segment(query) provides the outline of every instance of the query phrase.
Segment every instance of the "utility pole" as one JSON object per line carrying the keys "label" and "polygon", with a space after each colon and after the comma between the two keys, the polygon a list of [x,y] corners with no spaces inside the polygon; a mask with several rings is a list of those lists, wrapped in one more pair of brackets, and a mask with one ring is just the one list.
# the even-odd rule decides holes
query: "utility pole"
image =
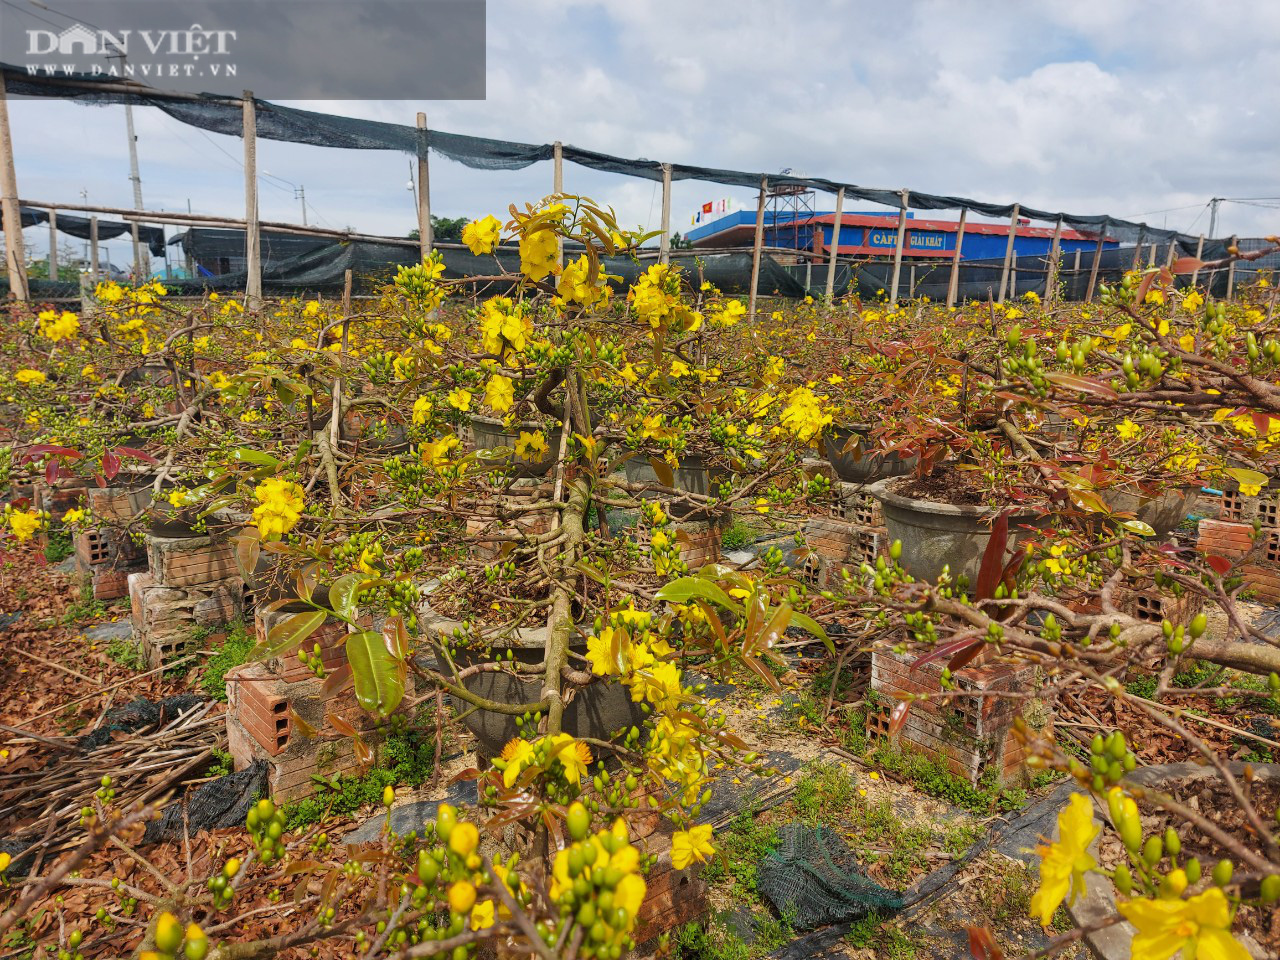
{"label": "utility pole", "polygon": [[[140,212],[144,209],[137,149],[137,141],[131,103],[124,103],[130,163],[130,180],[132,184],[134,208]],[[133,253],[135,275],[149,277],[150,273],[149,255],[144,259],[143,248],[134,230]],[[121,74],[124,75],[126,56],[123,50],[113,45],[114,52],[108,59],[119,59],[121,64]]]}
{"label": "utility pole", "polygon": [[1219,206],[1223,199],[1219,197],[1215,197],[1210,200],[1211,213],[1207,237],[1212,240],[1216,235],[1216,227],[1217,223]]}
{"label": "utility pole", "polygon": [[301,201],[302,226],[308,226],[305,193],[305,186],[299,185],[295,190],[295,199]]}

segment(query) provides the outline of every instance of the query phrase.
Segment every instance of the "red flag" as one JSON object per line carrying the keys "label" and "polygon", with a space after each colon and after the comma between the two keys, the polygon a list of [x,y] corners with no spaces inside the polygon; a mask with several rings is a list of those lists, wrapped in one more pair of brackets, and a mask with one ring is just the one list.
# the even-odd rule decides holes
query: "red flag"
{"label": "red flag", "polygon": [[702,209],[702,213],[709,214],[713,212],[713,202],[708,202],[703,204]]}

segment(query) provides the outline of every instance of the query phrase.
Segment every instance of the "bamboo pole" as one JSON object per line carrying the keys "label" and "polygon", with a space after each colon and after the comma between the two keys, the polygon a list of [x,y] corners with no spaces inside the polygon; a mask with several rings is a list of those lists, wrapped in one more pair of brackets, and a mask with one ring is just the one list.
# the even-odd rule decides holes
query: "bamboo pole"
{"label": "bamboo pole", "polygon": [[[1226,296],[1228,300],[1233,296],[1236,268],[1236,262],[1234,259],[1228,264]],[[1238,236],[1232,235],[1228,243],[1228,254],[1233,249],[1237,249],[1238,240]]]}
{"label": "bamboo pole", "polygon": [[[1199,235],[1195,256],[1198,262],[1202,260],[1205,238],[1203,233]],[[1191,284],[1194,288],[1198,279],[1199,267],[1192,271]]]}
{"label": "bamboo pole", "polygon": [[671,238],[670,225],[672,181],[672,166],[668,163],[662,163],[662,196],[660,250],[659,259],[660,263],[668,263],[670,259],[670,246]]}
{"label": "bamboo pole", "polygon": [[[561,141],[556,140],[553,145],[553,193],[558,196],[563,193],[563,150]],[[562,267],[564,258],[563,239],[558,239],[557,258],[557,265]]]}
{"label": "bamboo pole", "polygon": [[417,204],[417,214],[419,229],[419,247],[421,260],[425,262],[431,254],[434,240],[430,211],[430,193],[427,134],[427,120],[425,112],[418,112],[416,118],[419,140],[417,162],[418,193]]}
{"label": "bamboo pole", "polygon": [[139,234],[139,225],[137,221],[131,223],[131,231],[132,248],[134,252],[134,265],[133,269],[135,282],[142,278],[144,273],[141,252],[141,246]]}
{"label": "bamboo pole", "polygon": [[90,275],[92,283],[96,286],[100,278],[99,243],[97,216],[91,216],[90,221]]}
{"label": "bamboo pole", "polygon": [[844,187],[840,187],[837,192],[833,226],[832,240],[829,252],[827,276],[826,280],[825,297],[829,303],[833,298],[834,292],[835,275],[842,222],[844,196],[845,192]]}
{"label": "bamboo pole", "polygon": [[953,307],[957,301],[959,278],[959,268],[962,255],[962,249],[967,217],[967,208],[961,208],[957,229],[946,303],[948,308]]}
{"label": "bamboo pole", "polygon": [[52,282],[58,280],[57,233],[57,216],[56,211],[49,211],[49,233],[50,237],[49,258],[49,278]]}
{"label": "bamboo pole", "polygon": [[896,305],[898,297],[898,292],[903,250],[905,244],[906,218],[909,195],[909,191],[905,188],[900,191],[901,199],[899,217],[895,241],[893,266],[891,280],[890,305]]}
{"label": "bamboo pole", "polygon": [[1015,203],[1012,208],[1009,232],[1007,240],[1005,256],[1002,271],[999,294],[996,302],[1004,304],[1009,281],[1017,227],[1020,214],[1020,204]]}
{"label": "bamboo pole", "polygon": [[762,177],[759,190],[753,250],[752,270],[750,283],[748,312],[750,320],[755,320],[757,296],[764,228],[764,216],[767,186],[767,177]]}
{"label": "bamboo pole", "polygon": [[1085,297],[1085,302],[1091,302],[1093,297],[1099,272],[1106,236],[1106,232],[1109,221],[1104,219],[1099,235],[1095,250]]}
{"label": "bamboo pole", "polygon": [[1145,228],[1140,229],[1138,240],[1135,247],[1131,269],[1135,271],[1140,268],[1142,251],[1145,239]]}
{"label": "bamboo pole", "polygon": [[1045,299],[1046,304],[1052,302],[1056,294],[1057,284],[1061,253],[1061,239],[1063,228],[1063,218],[1060,214],[1057,220],[1051,244],[1050,261],[1047,276]]}
{"label": "bamboo pole", "polygon": [[243,125],[246,208],[245,250],[247,278],[246,287],[246,306],[251,308],[259,306],[262,298],[261,259],[256,164],[256,109],[252,91],[245,90],[243,96]]}
{"label": "bamboo pole", "polygon": [[29,290],[26,273],[24,245],[16,170],[7,104],[7,91],[2,74],[0,74],[0,218],[2,222],[5,240],[5,254],[9,283],[10,296],[25,303],[29,298]]}

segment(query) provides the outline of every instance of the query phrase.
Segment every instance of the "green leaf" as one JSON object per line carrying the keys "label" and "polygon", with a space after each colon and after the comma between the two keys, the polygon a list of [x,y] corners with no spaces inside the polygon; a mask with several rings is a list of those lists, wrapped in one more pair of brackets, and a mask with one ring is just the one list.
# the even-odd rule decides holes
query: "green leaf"
{"label": "green leaf", "polygon": [[793,611],[791,621],[794,626],[804,630],[822,641],[830,653],[835,654],[834,646],[823,628],[808,615]]}
{"label": "green leaf", "polygon": [[1121,521],[1119,525],[1132,532],[1145,537],[1155,536],[1156,532],[1153,527],[1142,521],[1134,519],[1130,520]]}
{"label": "green leaf", "polygon": [[266,453],[248,448],[241,447],[231,451],[231,458],[238,461],[275,468],[279,466],[280,460]]}
{"label": "green leaf", "polygon": [[380,633],[370,631],[348,634],[346,645],[347,658],[351,666],[356,698],[365,711],[383,716],[389,715],[403,699],[405,682],[405,665],[389,651]]}
{"label": "green leaf", "polygon": [[330,589],[330,602],[333,610],[346,620],[354,620],[356,612],[356,595],[364,578],[359,573],[351,573],[339,578]]}
{"label": "green leaf", "polygon": [[701,577],[685,576],[670,582],[658,591],[657,599],[673,603],[687,603],[690,599],[699,598],[708,600],[736,613],[742,612],[742,606],[728,595],[723,589],[713,582]]}
{"label": "green leaf", "polygon": [[317,629],[322,625],[328,615],[323,611],[308,611],[298,613],[279,622],[269,632],[266,642],[254,649],[253,659],[265,659],[278,656],[303,642]]}

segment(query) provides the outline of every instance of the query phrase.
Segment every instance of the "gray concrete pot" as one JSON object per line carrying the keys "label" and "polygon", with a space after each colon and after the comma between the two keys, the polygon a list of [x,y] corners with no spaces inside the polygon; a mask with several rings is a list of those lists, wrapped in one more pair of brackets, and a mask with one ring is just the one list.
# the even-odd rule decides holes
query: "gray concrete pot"
{"label": "gray concrete pot", "polygon": [[[896,477],[879,481],[868,488],[868,492],[880,500],[890,543],[897,539],[902,545],[901,565],[917,580],[935,581],[948,565],[953,582],[962,575],[967,575],[971,590],[976,583],[983,555],[990,540],[992,525],[1002,511],[988,506],[954,505],[914,499],[894,493],[892,489],[906,478]],[[1009,543],[1011,547],[1019,538],[1018,525],[1038,522],[1039,513],[1022,507],[1009,515]]]}
{"label": "gray concrete pot", "polygon": [[[511,470],[519,477],[544,477],[556,463],[563,428],[545,429],[539,423],[523,422],[508,429],[501,420],[473,414],[471,421],[472,437],[476,451],[492,451],[483,455],[484,462]],[[548,447],[546,454],[538,460],[531,461],[516,456],[514,448],[521,431],[532,433],[539,430],[543,431]]]}
{"label": "gray concrete pot", "polygon": [[[1087,885],[1087,892],[1073,903],[1067,901],[1066,909],[1073,923],[1079,927],[1087,927],[1115,916],[1117,904],[1114,888],[1105,878],[1091,876]],[[1210,781],[1219,779],[1213,768],[1191,763],[1174,763],[1140,768],[1126,777],[1126,782],[1162,791],[1174,784],[1184,784],[1199,780]],[[1137,930],[1126,921],[1085,934],[1084,940],[1092,955],[1100,960],[1131,960],[1131,941]],[[1280,781],[1280,764],[1253,764],[1254,775],[1261,781]],[[1237,938],[1255,960],[1267,960],[1268,955],[1259,944],[1246,934]],[[1227,766],[1233,776],[1241,776],[1245,764],[1231,761]],[[1107,809],[1094,802],[1098,817],[1104,821],[1108,819]],[[1096,859],[1098,855],[1098,838],[1088,850]],[[1059,838],[1056,822],[1050,840],[1056,842]]]}
{"label": "gray concrete pot", "polygon": [[[642,723],[644,716],[639,704],[632,701],[629,690],[618,682],[598,680],[578,689],[564,709],[562,730],[576,737],[609,739],[615,731]],[[542,674],[517,677],[505,672],[486,672],[465,678],[463,684],[467,690],[488,700],[512,704],[538,701],[542,685]],[[476,738],[478,757],[483,765],[501,754],[506,743],[522,734],[514,716],[475,709],[462,722]],[[514,661],[529,664],[539,663],[544,659],[547,627],[516,628],[512,634],[493,643],[493,650],[511,649]],[[436,616],[423,620],[424,625],[447,635],[460,626],[459,622]],[[455,660],[463,667],[491,659],[476,651],[458,648]],[[451,696],[453,707],[460,713],[471,709],[471,704]]]}
{"label": "gray concrete pot", "polygon": [[915,456],[903,457],[895,452],[880,454],[867,454],[863,440],[872,428],[870,424],[854,424],[845,426],[833,426],[829,434],[822,439],[828,461],[840,480],[847,483],[868,484],[887,478],[901,476],[911,472],[919,459]]}
{"label": "gray concrete pot", "polygon": [[1098,491],[1099,495],[1111,510],[1134,514],[1138,520],[1153,528],[1156,538],[1163,540],[1182,522],[1194,504],[1199,491],[1197,487],[1183,487],[1169,488],[1155,495],[1148,495],[1136,487],[1114,487]]}
{"label": "gray concrete pot", "polygon": [[[674,490],[705,496],[711,493],[713,473],[707,466],[703,457],[698,454],[688,454],[679,458],[677,468],[673,471]],[[637,454],[624,462],[623,469],[628,483],[640,485],[663,485],[646,456]],[[713,512],[684,504],[673,503],[668,511],[674,519],[711,520]],[[646,491],[639,494],[642,499],[664,499],[658,491]]]}

